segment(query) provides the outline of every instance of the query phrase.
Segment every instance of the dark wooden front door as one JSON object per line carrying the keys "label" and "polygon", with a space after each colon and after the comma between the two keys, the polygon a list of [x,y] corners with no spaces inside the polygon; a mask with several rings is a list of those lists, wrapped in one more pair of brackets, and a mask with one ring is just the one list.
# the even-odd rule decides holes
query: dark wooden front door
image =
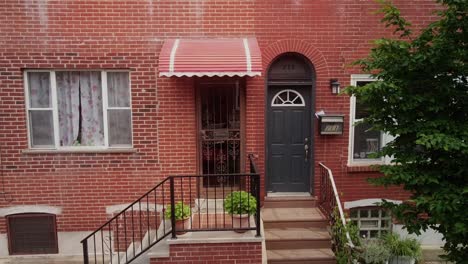
{"label": "dark wooden front door", "polygon": [[310,96],[311,90],[311,86],[273,86],[268,89],[267,126],[267,155],[268,191],[273,192],[310,192],[311,163],[312,151],[312,133],[311,100]]}

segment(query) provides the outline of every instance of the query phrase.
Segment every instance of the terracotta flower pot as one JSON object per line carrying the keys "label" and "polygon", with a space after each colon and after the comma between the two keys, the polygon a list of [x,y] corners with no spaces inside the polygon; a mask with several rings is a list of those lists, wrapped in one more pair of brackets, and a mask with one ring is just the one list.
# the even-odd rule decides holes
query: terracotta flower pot
{"label": "terracotta flower pot", "polygon": [[247,231],[248,230],[238,230],[238,228],[248,228],[249,226],[249,221],[250,215],[248,214],[242,214],[240,215],[232,215],[233,225],[234,231],[239,233],[243,233]]}
{"label": "terracotta flower pot", "polygon": [[188,232],[184,231],[177,231],[180,230],[186,230],[190,228],[190,223],[189,219],[191,218],[185,218],[187,219],[177,220],[176,221],[175,227],[176,231],[177,236],[178,235],[182,235]]}

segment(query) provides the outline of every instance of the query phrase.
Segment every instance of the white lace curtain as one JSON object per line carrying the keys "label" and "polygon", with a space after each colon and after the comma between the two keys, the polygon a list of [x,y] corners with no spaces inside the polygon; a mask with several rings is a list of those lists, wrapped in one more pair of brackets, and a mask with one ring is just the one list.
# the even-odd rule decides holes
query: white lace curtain
{"label": "white lace curtain", "polygon": [[57,94],[58,102],[60,146],[100,146],[104,145],[103,105],[102,100],[101,76],[100,72],[56,72]]}

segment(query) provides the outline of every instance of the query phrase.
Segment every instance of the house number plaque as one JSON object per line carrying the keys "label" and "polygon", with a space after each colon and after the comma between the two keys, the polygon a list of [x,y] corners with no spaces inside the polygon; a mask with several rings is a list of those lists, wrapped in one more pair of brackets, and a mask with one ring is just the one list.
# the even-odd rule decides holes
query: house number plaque
{"label": "house number plaque", "polygon": [[319,118],[320,124],[320,134],[323,135],[339,135],[343,134],[344,115],[321,115]]}

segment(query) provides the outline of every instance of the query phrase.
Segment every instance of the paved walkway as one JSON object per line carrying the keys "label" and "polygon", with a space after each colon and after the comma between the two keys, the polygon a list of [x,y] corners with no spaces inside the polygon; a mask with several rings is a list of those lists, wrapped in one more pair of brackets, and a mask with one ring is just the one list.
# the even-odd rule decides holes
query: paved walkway
{"label": "paved walkway", "polygon": [[69,257],[46,256],[29,256],[27,257],[13,257],[6,259],[8,258],[0,258],[0,264],[60,264],[82,264],[83,262],[82,257],[69,256]]}

